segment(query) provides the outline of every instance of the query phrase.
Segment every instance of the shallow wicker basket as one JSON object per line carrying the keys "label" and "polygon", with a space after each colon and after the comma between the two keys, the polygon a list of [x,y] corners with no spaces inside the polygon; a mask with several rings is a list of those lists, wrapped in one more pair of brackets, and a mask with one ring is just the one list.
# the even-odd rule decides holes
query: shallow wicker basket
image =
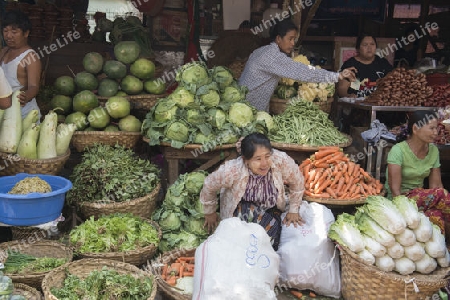
{"label": "shallow wicker basket", "polygon": [[[129,274],[136,278],[144,278],[152,275],[130,264],[106,259],[82,259],[70,263],[64,266],[59,267],[53,270],[46,275],[42,283],[42,289],[46,300],[59,300],[51,292],[51,288],[58,288],[62,287],[64,281],[67,276],[67,272],[73,275],[75,275],[83,279],[87,277],[91,271],[100,270],[104,267],[115,270],[120,274]],[[153,280],[151,295],[146,300],[151,300],[155,299],[157,292],[157,284],[155,280]]]}
{"label": "shallow wicker basket", "polygon": [[107,203],[95,202],[82,202],[78,203],[79,210],[81,211],[83,215],[86,219],[92,216],[96,219],[102,215],[107,215],[117,213],[131,213],[137,216],[144,218],[149,218],[156,208],[159,193],[161,186],[159,182],[154,190],[149,194],[139,198],[128,200],[130,201],[116,202]]}
{"label": "shallow wicker basket", "polygon": [[26,241],[30,238],[39,239],[39,238],[43,239],[47,239],[49,236],[47,231],[39,228],[38,227],[34,227],[28,226],[30,227],[18,226],[11,226],[12,238],[12,240],[25,241]]}
{"label": "shallow wicker basket", "polygon": [[248,59],[238,59],[229,64],[228,66],[234,77],[234,78],[239,79],[244,69]]}
{"label": "shallow wicker basket", "polygon": [[[34,240],[28,239],[27,243],[16,241],[7,242],[0,244],[0,251],[4,251],[9,250],[31,255],[37,257],[65,258],[67,262],[71,262],[73,258],[73,252],[71,248],[58,242],[43,240]],[[41,272],[37,273],[15,274],[4,273],[11,278],[14,283],[22,283],[38,289],[40,289],[43,278],[49,272]]]}
{"label": "shallow wicker basket", "polygon": [[[157,102],[160,98],[168,97],[168,93],[163,93],[165,94],[152,94],[132,95],[124,97],[129,100],[131,109],[135,109],[150,110]],[[108,97],[98,97],[98,100],[103,107],[108,99]]]}
{"label": "shallow wicker basket", "polygon": [[0,168],[0,176],[6,176],[15,175],[19,173],[37,174],[41,174],[56,175],[59,173],[70,156],[70,152],[69,148],[65,154],[54,158],[48,159],[29,159],[21,158],[17,155],[4,153],[0,152],[0,161],[1,159]]}
{"label": "shallow wicker basket", "polygon": [[[274,97],[272,97],[269,104],[269,110],[271,114],[278,115],[284,112],[287,106],[289,99],[282,99]],[[334,98],[333,97],[329,97],[326,101],[316,102],[312,102],[315,104],[323,111],[327,113],[330,113],[332,104],[334,100]]]}
{"label": "shallow wicker basket", "polygon": [[[345,300],[376,299],[391,299],[389,300],[404,299],[412,300],[415,299],[432,299],[432,295],[436,293],[441,288],[447,286],[447,275],[450,271],[450,268],[439,268],[432,273],[427,275],[416,273],[409,275],[401,275],[395,272],[384,272],[373,266],[365,264],[358,256],[345,247],[339,246],[341,257],[341,268],[342,294]],[[414,291],[417,286],[418,292]]]}
{"label": "shallow wicker basket", "polygon": [[158,288],[163,295],[163,299],[168,300],[189,300],[193,297],[190,295],[186,295],[181,293],[177,288],[173,287],[166,283],[166,281],[161,278],[162,271],[162,267],[166,264],[174,262],[178,257],[185,256],[195,256],[195,249],[186,250],[182,249],[177,249],[167,252],[166,252],[159,257],[153,260],[150,269],[156,280],[158,284]]}
{"label": "shallow wicker basket", "polygon": [[24,284],[20,283],[14,283],[13,286],[14,286],[14,290],[13,294],[16,295],[20,295],[24,297],[25,299],[30,300],[41,300],[42,296],[40,292],[34,288]]}
{"label": "shallow wicker basket", "polygon": [[104,144],[113,146],[117,144],[122,146],[126,148],[133,148],[140,139],[141,137],[141,132],[129,132],[119,131],[115,132],[93,131],[76,131],[73,135],[71,142],[78,152],[83,152],[87,148],[91,147],[96,144]]}
{"label": "shallow wicker basket", "polygon": [[[124,252],[117,252],[95,253],[76,253],[82,258],[88,258],[105,259],[118,261],[138,266],[142,265],[148,262],[148,260],[152,259],[158,249],[157,245],[152,244],[148,245],[148,246]],[[162,236],[162,232],[158,224],[152,220],[146,219],[144,220],[148,222],[158,231],[158,239],[161,240]],[[75,251],[77,252],[78,247],[75,244]]]}

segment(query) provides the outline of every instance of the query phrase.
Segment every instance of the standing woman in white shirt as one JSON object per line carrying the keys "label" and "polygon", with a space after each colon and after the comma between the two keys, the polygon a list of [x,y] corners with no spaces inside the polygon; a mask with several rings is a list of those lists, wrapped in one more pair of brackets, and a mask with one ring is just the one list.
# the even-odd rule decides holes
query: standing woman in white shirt
{"label": "standing woman in white shirt", "polygon": [[268,45],[258,48],[250,55],[239,81],[239,84],[248,87],[249,91],[247,95],[247,100],[259,110],[269,111],[269,105],[271,97],[278,84],[279,80],[283,77],[305,82],[324,82],[331,83],[346,79],[354,82],[356,69],[354,68],[348,68],[339,73],[316,68],[293,60],[289,56],[294,49],[296,39],[298,30],[294,23],[288,18],[276,23],[271,32],[271,38],[272,42]]}
{"label": "standing woman in white shirt", "polygon": [[4,72],[6,78],[12,88],[13,92],[19,90],[23,91],[19,96],[22,108],[22,119],[33,109],[40,111],[35,98],[39,91],[41,71],[41,63],[38,55],[28,44],[28,39],[31,29],[31,24],[27,16],[21,11],[14,10],[7,12],[2,20],[2,34],[7,46],[0,51],[0,64]]}

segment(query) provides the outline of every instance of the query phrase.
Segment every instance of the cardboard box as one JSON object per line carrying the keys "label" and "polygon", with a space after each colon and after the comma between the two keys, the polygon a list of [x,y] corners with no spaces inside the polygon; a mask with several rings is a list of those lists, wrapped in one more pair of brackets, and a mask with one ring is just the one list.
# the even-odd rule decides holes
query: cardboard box
{"label": "cardboard box", "polygon": [[188,38],[188,29],[187,12],[171,10],[163,10],[162,12],[153,18],[152,27],[152,37],[153,41],[156,45],[171,46],[180,46],[185,45]]}

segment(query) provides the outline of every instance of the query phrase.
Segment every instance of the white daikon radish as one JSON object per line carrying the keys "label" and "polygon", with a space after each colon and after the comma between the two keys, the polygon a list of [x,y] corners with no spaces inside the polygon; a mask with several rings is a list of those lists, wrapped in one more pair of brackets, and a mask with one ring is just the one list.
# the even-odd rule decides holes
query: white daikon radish
{"label": "white daikon radish", "polygon": [[17,153],[20,157],[30,159],[37,159],[37,142],[39,135],[40,129],[40,125],[38,125],[34,123],[26,130],[22,136],[21,140],[18,147]]}
{"label": "white daikon radish", "polygon": [[22,124],[21,109],[20,105],[19,98],[20,91],[15,91],[12,95],[12,105],[4,111],[0,129],[0,152],[9,153],[16,153],[22,134]]}
{"label": "white daikon radish", "polygon": [[56,151],[56,138],[57,118],[57,114],[51,110],[44,118],[44,120],[41,125],[40,133],[37,148],[38,159],[46,159],[53,158],[57,156]]}
{"label": "white daikon radish", "polygon": [[28,113],[22,121],[22,132],[24,133],[32,124],[36,123],[39,119],[39,111],[35,109],[33,109]]}
{"label": "white daikon radish", "polygon": [[65,154],[68,148],[69,148],[70,142],[74,132],[76,131],[77,127],[75,124],[71,123],[69,124],[61,123],[57,125],[56,136],[56,152],[57,156],[59,156]]}

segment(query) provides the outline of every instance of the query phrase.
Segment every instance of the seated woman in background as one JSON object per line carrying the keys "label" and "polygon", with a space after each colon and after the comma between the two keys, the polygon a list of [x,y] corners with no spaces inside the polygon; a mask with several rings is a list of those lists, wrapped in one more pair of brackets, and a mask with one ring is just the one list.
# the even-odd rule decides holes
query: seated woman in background
{"label": "seated woman in background", "polygon": [[[419,208],[429,217],[431,221],[439,226],[444,233],[445,225],[450,222],[450,196],[443,186],[441,178],[439,151],[433,142],[437,135],[437,127],[438,123],[436,115],[433,111],[415,111],[410,116],[408,121],[407,132],[405,136],[399,137],[400,142],[393,146],[388,155],[387,161],[388,165],[386,175],[386,182],[385,187],[388,192],[388,197],[391,198],[402,194],[415,200]],[[424,180],[428,177],[428,188],[424,189]]]}
{"label": "seated woman in background", "polygon": [[[226,162],[216,171],[210,174],[205,180],[200,196],[200,200],[204,207],[205,219],[205,225],[211,233],[218,224],[219,220],[216,211],[218,201],[216,193],[220,192],[220,219],[238,217],[244,221],[260,224],[266,231],[270,237],[273,248],[277,250],[280,238],[282,223],[295,226],[303,224],[299,211],[304,190],[304,180],[303,176],[294,160],[285,153],[272,148],[270,141],[267,137],[259,133],[252,133],[244,138],[241,142],[241,157]],[[281,221],[281,213],[285,210],[286,204],[284,183],[289,186],[289,210],[285,218]]]}

